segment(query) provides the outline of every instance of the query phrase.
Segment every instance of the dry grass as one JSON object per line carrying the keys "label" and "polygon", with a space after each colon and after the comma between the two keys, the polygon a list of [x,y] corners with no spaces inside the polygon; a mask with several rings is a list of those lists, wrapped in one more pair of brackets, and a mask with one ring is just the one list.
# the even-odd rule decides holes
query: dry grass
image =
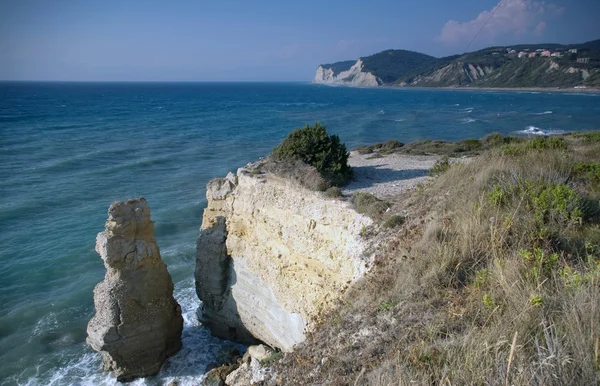
{"label": "dry grass", "polygon": [[600,382],[600,215],[597,183],[589,179],[589,173],[574,172],[573,167],[577,162],[600,163],[600,141],[590,136],[565,136],[565,146],[540,149],[526,142],[516,144],[524,149],[507,154],[499,147],[490,150],[468,164],[454,166],[400,204],[407,212],[405,224],[380,233],[379,252],[374,270],[350,289],[337,308],[323,318],[322,324],[295,353],[287,355],[276,368],[280,384],[344,385],[365,384],[378,386],[424,384],[449,385],[594,385]]}

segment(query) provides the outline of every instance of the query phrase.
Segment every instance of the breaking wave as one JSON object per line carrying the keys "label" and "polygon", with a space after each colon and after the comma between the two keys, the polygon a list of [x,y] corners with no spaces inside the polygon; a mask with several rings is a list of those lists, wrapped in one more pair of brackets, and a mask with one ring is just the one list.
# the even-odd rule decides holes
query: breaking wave
{"label": "breaking wave", "polygon": [[551,135],[564,134],[565,132],[564,130],[556,129],[542,129],[538,127],[534,126],[529,126],[525,129],[520,131],[515,132],[518,134],[525,135],[537,135],[546,136]]}

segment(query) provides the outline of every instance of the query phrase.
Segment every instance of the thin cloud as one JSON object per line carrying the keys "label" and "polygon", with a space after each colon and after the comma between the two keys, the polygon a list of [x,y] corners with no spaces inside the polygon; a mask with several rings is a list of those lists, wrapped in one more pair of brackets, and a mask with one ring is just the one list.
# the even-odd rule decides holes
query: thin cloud
{"label": "thin cloud", "polygon": [[437,39],[448,45],[462,44],[471,41],[485,25],[478,38],[483,41],[492,42],[498,37],[510,35],[526,35],[534,33],[539,36],[544,32],[547,20],[563,13],[564,9],[552,4],[543,1],[523,0],[505,0],[499,2],[493,9],[483,11],[473,20],[462,22],[451,20],[446,23]]}

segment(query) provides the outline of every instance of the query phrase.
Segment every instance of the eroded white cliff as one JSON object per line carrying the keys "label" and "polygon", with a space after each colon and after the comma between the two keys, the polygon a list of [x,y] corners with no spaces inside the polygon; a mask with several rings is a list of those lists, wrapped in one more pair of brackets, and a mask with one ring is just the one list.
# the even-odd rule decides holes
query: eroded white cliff
{"label": "eroded white cliff", "polygon": [[260,171],[260,164],[252,164],[238,170],[237,175],[230,174],[225,178],[211,181],[207,187],[208,206],[205,211],[197,248],[196,287],[198,295],[203,302],[202,320],[217,336],[251,342],[254,338],[285,351],[291,351],[295,345],[303,341],[307,330],[311,329],[321,312],[327,310],[349,284],[364,274],[370,265],[370,257],[366,252],[368,243],[361,234],[373,221],[355,212],[346,202],[325,198],[322,193],[310,191],[286,179]]}
{"label": "eroded white cliff", "polygon": [[374,75],[372,73],[363,71],[364,66],[362,61],[360,58],[351,68],[336,75],[332,69],[321,66],[318,67],[312,83],[331,84],[361,87],[377,87],[383,83]]}

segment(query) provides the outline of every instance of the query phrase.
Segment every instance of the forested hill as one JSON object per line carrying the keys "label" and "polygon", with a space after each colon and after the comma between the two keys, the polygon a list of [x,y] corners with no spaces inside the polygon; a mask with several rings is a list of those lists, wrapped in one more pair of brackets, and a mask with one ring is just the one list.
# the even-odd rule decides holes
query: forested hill
{"label": "forested hill", "polygon": [[353,83],[354,79],[364,79],[365,74],[376,80],[366,84],[370,86],[385,85],[404,87],[575,87],[600,87],[600,39],[586,43],[569,45],[551,44],[523,44],[515,46],[497,46],[465,54],[439,58],[416,52],[404,50],[388,50],[353,61],[340,62],[319,66],[313,82],[352,85],[365,85]]}
{"label": "forested hill", "polygon": [[391,83],[410,74],[414,69],[429,65],[433,63],[437,60],[435,57],[416,52],[404,50],[387,50],[367,57],[361,58],[363,63],[363,71],[372,73],[382,80],[383,83]]}

